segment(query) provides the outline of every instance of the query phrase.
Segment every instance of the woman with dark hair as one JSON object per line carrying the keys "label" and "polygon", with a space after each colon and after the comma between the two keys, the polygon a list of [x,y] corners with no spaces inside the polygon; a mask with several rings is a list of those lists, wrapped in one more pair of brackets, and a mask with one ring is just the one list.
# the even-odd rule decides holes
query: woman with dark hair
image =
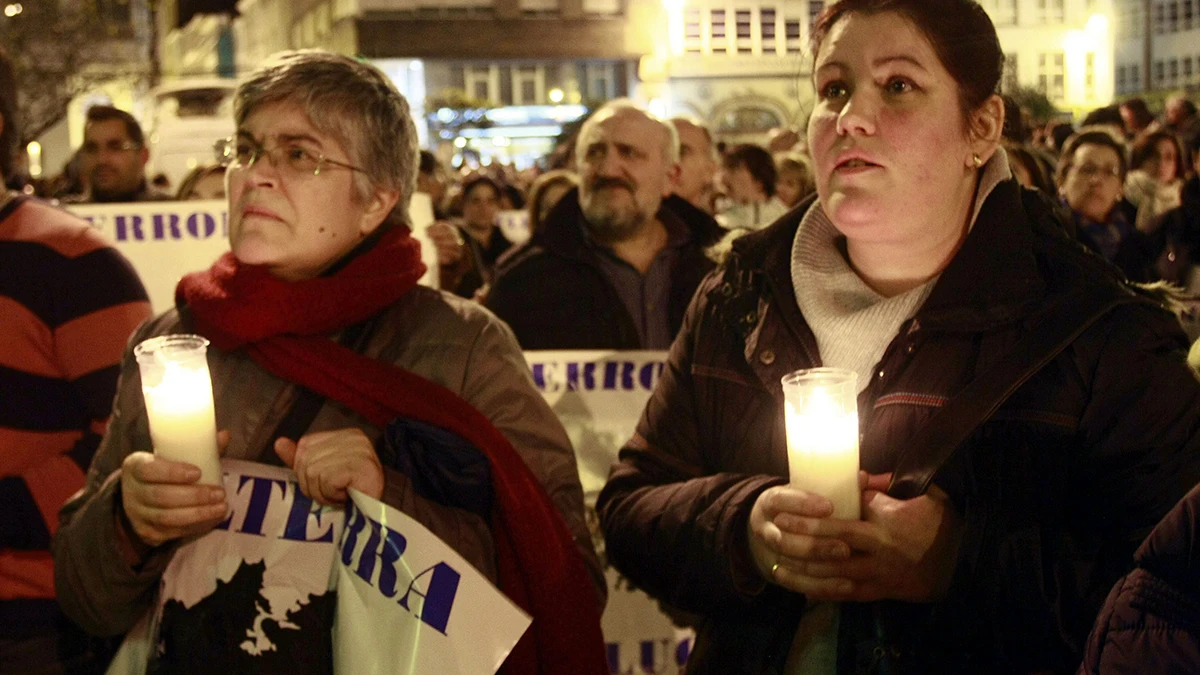
{"label": "woman with dark hair", "polygon": [[[701,284],[633,439],[625,446],[598,503],[609,559],[631,582],[672,606],[701,615],[688,673],[1063,673],[1078,666],[1085,637],[1108,589],[1128,569],[1141,538],[1200,477],[1200,383],[1183,362],[1187,343],[1173,314],[1130,289],[1110,267],[1066,237],[1054,203],[1017,185],[999,145],[1004,108],[997,94],[1004,56],[986,11],[970,0],[843,0],[829,5],[814,27],[816,104],[808,130],[818,195],[765,229],[737,239],[724,263]],[[862,519],[838,518],[828,497],[790,487],[781,378],[799,369],[827,366],[857,375]]]}
{"label": "woman with dark hair", "polygon": [[1121,102],[1118,107],[1119,114],[1124,124],[1125,135],[1130,138],[1136,138],[1152,125],[1155,121],[1154,115],[1150,111],[1144,99],[1134,97]]}
{"label": "woman with dark hair", "polygon": [[1053,152],[1055,156],[1060,155],[1065,144],[1068,139],[1075,134],[1075,129],[1070,123],[1064,122],[1051,122],[1048,126],[1048,149]]}
{"label": "woman with dark hair", "polygon": [[1137,211],[1135,225],[1140,232],[1151,233],[1160,221],[1163,214],[1179,206],[1184,174],[1184,158],[1178,139],[1170,132],[1158,131],[1141,136],[1133,143],[1130,154],[1131,169],[1124,182],[1125,198]]}
{"label": "woman with dark hair", "polygon": [[[1200,175],[1192,174],[1181,188],[1180,206],[1166,213],[1152,235],[1155,243],[1154,249],[1159,252],[1155,265],[1157,277],[1181,286],[1188,295],[1200,295]],[[1200,161],[1200,136],[1193,138],[1187,151],[1194,163]],[[1192,350],[1200,356],[1200,348]]]}
{"label": "woman with dark hair", "polygon": [[458,227],[463,245],[460,257],[453,263],[440,266],[440,287],[464,298],[474,298],[477,291],[491,281],[498,258],[512,247],[512,242],[506,238],[497,223],[505,187],[488,176],[479,175],[466,181],[461,191],[462,221]]}
{"label": "woman with dark hair", "polygon": [[773,158],[766,149],[752,144],[741,144],[731,149],[723,156],[721,178],[726,195],[733,204],[715,218],[726,229],[758,229],[772,222],[787,211],[787,207],[775,196],[777,172]]}
{"label": "woman with dark hair", "polygon": [[1073,231],[1082,243],[1119,267],[1131,281],[1148,281],[1152,279],[1150,267],[1153,257],[1148,238],[1134,227],[1135,210],[1123,197],[1122,192],[1127,170],[1125,147],[1116,134],[1103,125],[1083,128],[1066,142],[1059,159],[1056,177],[1060,199],[1070,210],[1073,220]]}
{"label": "woman with dark hair", "polygon": [[1007,154],[1009,165],[1015,179],[1027,188],[1039,190],[1048,195],[1054,194],[1054,186],[1042,169],[1041,165],[1030,150],[1020,145],[1005,142],[1003,146]]}

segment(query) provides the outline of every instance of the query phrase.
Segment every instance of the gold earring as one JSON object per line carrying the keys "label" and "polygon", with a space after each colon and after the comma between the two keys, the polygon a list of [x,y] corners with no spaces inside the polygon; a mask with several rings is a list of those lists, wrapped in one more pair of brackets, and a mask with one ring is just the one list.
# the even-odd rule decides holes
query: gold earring
{"label": "gold earring", "polygon": [[981,157],[977,154],[972,154],[972,163],[975,168],[981,168],[984,162]]}

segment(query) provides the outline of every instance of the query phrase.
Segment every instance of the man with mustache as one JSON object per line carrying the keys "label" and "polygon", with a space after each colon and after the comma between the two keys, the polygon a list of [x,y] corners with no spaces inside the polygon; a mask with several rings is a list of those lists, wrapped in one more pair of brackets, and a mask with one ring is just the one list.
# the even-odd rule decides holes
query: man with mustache
{"label": "man with mustache", "polygon": [[90,186],[89,193],[82,198],[83,202],[100,203],[152,201],[169,200],[169,196],[156,192],[149,186],[145,176],[145,167],[149,158],[142,129],[134,117],[127,112],[110,106],[98,105],[88,109],[83,144],[80,151],[82,163],[81,171]]}
{"label": "man with mustache", "polygon": [[678,210],[665,202],[679,169],[679,138],[676,128],[626,100],[614,100],[601,108],[583,125],[575,146],[581,185],[561,199],[537,234],[500,267],[486,305],[512,327],[523,349],[668,349],[680,327],[684,311],[702,277],[713,267],[703,251],[716,237],[716,229],[692,221],[704,215],[698,209]]}

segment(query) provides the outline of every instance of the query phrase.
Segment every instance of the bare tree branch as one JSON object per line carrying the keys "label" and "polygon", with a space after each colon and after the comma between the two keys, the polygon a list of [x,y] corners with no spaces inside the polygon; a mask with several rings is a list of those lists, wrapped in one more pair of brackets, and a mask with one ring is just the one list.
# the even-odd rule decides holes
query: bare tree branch
{"label": "bare tree branch", "polygon": [[0,44],[4,44],[14,62],[18,92],[18,118],[20,125],[22,146],[38,137],[65,117],[68,105],[75,96],[106,82],[119,78],[144,77],[146,69],[143,58],[137,58],[139,50],[123,49],[121,43],[133,40],[133,29],[129,21],[105,12],[96,0],[44,0],[23,3],[23,12],[12,17],[0,17]]}

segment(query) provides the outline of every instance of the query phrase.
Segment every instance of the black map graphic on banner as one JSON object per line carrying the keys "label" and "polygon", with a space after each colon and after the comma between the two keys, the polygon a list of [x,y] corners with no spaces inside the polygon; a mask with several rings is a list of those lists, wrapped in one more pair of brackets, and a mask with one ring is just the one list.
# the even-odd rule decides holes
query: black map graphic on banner
{"label": "black map graphic on banner", "polygon": [[287,614],[286,620],[299,628],[283,627],[274,618],[261,618],[261,630],[275,647],[256,656],[240,646],[254,639],[250,636],[256,620],[265,615],[270,603],[262,594],[265,563],[242,563],[229,582],[218,581],[214,592],[189,609],[176,599],[165,602],[159,629],[157,656],[152,658],[147,672],[152,674],[225,673],[277,673],[283,675],[324,675],[332,673],[332,641],[331,632],[337,592],[331,591],[319,596],[311,596],[308,603]]}

